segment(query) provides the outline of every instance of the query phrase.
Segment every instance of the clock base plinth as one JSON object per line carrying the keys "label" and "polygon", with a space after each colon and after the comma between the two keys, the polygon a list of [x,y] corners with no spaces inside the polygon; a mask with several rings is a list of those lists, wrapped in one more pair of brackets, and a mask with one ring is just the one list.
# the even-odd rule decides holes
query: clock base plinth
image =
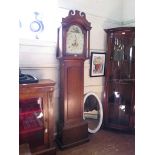
{"label": "clock base plinth", "polygon": [[56,140],[56,141],[60,149],[64,149],[78,145],[80,145],[81,144],[89,141],[88,134],[88,123],[84,121],[74,125],[72,124],[65,126],[63,128],[60,135],[59,133]]}

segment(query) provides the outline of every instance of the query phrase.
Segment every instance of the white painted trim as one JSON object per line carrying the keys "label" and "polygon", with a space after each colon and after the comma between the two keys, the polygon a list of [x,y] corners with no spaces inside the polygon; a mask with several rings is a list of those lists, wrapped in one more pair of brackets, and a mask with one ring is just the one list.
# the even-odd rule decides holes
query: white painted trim
{"label": "white painted trim", "polygon": [[135,19],[132,19],[128,20],[122,21],[122,25],[134,24],[135,23]]}
{"label": "white painted trim", "polygon": [[[85,103],[85,102],[88,96],[92,95],[95,96],[99,104],[100,112],[100,118],[98,126],[97,125],[96,129],[92,130],[88,128],[88,132],[92,133],[96,133],[100,128],[102,124],[103,118],[103,109],[102,104],[98,96],[93,92],[89,92],[85,94],[84,97],[84,103],[83,106]],[[84,118],[84,113],[83,115],[83,120]],[[84,110],[84,106],[83,107]]]}
{"label": "white painted trim", "polygon": [[36,39],[19,39],[19,43],[20,45],[33,46],[38,46],[47,47],[51,47],[56,46],[56,42],[48,41],[38,40],[40,39],[36,40],[38,39],[34,40]]}
{"label": "white painted trim", "polygon": [[20,65],[20,68],[26,70],[40,70],[45,69],[58,68],[59,66],[59,64],[52,64],[48,66],[33,66],[33,68],[31,63],[29,68],[29,66],[24,67],[26,66],[24,66]]}

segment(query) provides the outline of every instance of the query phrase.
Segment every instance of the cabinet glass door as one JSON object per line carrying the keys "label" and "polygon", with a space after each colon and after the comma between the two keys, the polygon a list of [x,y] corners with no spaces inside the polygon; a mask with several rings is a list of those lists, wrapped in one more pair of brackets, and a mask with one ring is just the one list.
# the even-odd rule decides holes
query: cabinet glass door
{"label": "cabinet glass door", "polygon": [[110,59],[110,74],[111,72],[110,78],[113,79],[134,79],[134,60],[135,54],[134,41],[132,35],[134,34],[128,34],[125,32],[117,32],[119,33],[115,33],[114,37],[112,39],[112,45]]}
{"label": "cabinet glass door", "polygon": [[130,83],[113,82],[109,82],[109,88],[108,95],[109,93],[108,102],[108,121],[110,124],[119,125],[127,126],[129,125],[130,113],[130,109],[132,101],[132,84]]}
{"label": "cabinet glass door", "polygon": [[33,148],[44,144],[44,126],[43,115],[44,117],[43,110],[43,100],[40,96],[39,98],[33,98],[21,100],[19,102],[19,134],[20,132],[19,138],[19,142],[20,144],[27,143],[30,145],[30,148]]}

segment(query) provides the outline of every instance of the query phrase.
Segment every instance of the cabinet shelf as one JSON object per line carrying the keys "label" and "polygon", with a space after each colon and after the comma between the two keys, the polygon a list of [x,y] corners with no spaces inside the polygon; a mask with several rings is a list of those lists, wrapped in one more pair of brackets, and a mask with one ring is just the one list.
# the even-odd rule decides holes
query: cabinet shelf
{"label": "cabinet shelf", "polygon": [[135,82],[135,79],[111,79],[106,82],[110,82],[123,83],[128,83]]}
{"label": "cabinet shelf", "polygon": [[19,116],[28,115],[34,113],[42,113],[42,110],[38,109],[39,110],[34,110],[23,112],[18,113],[21,115]]}
{"label": "cabinet shelf", "polygon": [[[35,127],[37,128],[24,129],[23,128],[20,132],[20,135],[25,134],[31,133],[36,131],[40,131],[44,129],[43,127]],[[35,134],[35,133],[34,132],[34,134]]]}
{"label": "cabinet shelf", "polygon": [[26,117],[22,119],[20,119],[20,133],[31,132],[37,130],[43,129],[43,121],[34,117]]}
{"label": "cabinet shelf", "polygon": [[39,105],[36,100],[36,102],[30,102],[29,100],[27,101],[26,99],[27,103],[24,102],[26,101],[20,101],[19,106],[20,113],[21,112],[25,112],[34,111],[40,109],[41,109],[40,103]]}

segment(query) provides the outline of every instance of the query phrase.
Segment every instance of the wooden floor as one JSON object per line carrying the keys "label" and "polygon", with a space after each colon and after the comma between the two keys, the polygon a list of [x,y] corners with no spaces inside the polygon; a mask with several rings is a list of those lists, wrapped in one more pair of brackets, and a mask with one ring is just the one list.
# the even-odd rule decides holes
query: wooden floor
{"label": "wooden floor", "polygon": [[101,129],[101,130],[94,134],[90,134],[89,137],[90,141],[81,145],[70,148],[67,149],[62,151],[58,149],[57,150],[57,155],[134,155],[135,153],[135,136],[132,134],[121,133],[119,132],[109,131]]}

